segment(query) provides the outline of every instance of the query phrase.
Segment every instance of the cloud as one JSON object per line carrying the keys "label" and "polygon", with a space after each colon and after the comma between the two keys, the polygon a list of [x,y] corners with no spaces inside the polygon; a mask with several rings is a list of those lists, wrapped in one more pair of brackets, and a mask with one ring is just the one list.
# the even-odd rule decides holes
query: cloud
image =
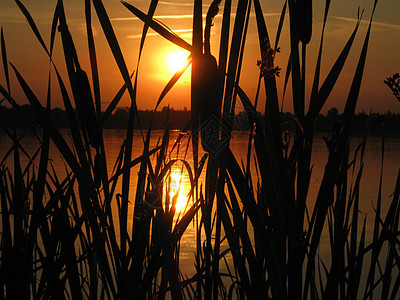
{"label": "cloud", "polygon": [[[157,15],[153,18],[159,20],[164,19],[178,19],[176,20],[183,19],[192,19],[193,15],[191,14],[185,14],[181,15]],[[113,18],[109,18],[113,21],[136,21],[140,19],[136,17],[115,17]],[[264,16],[267,17],[280,16],[280,13],[264,13]],[[222,14],[219,14],[215,17],[218,18],[222,17]],[[233,18],[236,14],[232,12],[231,15]],[[254,15],[252,12],[251,17],[255,18],[255,13]],[[203,14],[202,17],[205,18],[207,14]]]}
{"label": "cloud", "polygon": [[167,5],[178,6],[193,7],[193,4],[191,3],[182,3],[172,2],[162,1],[157,2],[160,4]]}
{"label": "cloud", "polygon": [[[375,21],[373,19],[373,26],[383,27],[384,28],[391,29],[395,29],[399,30],[400,29],[400,25],[388,23]],[[354,23],[358,21],[357,20],[356,18],[338,17],[337,16],[332,18],[334,18],[334,19],[346,21]],[[365,24],[369,24],[369,20],[362,20],[361,23]]]}
{"label": "cloud", "polygon": [[[187,36],[191,37],[192,33],[192,29],[182,29],[178,30],[174,30],[173,32],[177,34],[181,33],[180,37],[182,38],[189,37]],[[140,34],[137,34],[133,35],[128,35],[127,38],[132,39],[137,39],[141,38],[142,35]],[[154,32],[147,33],[146,37],[157,36],[161,36],[157,33],[155,32]]]}

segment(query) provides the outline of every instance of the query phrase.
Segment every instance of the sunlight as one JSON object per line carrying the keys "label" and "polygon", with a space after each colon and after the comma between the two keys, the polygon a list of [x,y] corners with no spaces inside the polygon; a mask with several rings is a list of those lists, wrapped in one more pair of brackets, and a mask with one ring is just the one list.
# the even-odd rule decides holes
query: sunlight
{"label": "sunlight", "polygon": [[177,199],[176,206],[176,212],[179,212],[185,209],[187,201],[187,198],[185,194],[183,183],[181,179],[181,175],[180,171],[176,170],[171,172],[170,177],[170,198],[172,202],[173,197],[179,192]]}
{"label": "sunlight", "polygon": [[171,71],[174,73],[181,69],[185,66],[186,62],[186,60],[188,56],[187,52],[180,50],[175,50],[169,54],[166,59],[166,63],[170,71]]}

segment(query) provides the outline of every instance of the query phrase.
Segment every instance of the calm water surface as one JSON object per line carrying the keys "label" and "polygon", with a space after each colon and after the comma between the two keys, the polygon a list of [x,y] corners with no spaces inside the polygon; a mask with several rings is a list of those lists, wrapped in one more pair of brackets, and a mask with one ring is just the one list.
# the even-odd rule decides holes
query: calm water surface
{"label": "calm water surface", "polygon": [[[361,182],[360,207],[360,215],[367,217],[367,228],[371,232],[373,214],[378,192],[381,163],[382,142],[381,137],[369,135],[364,160],[364,170]],[[386,211],[390,202],[400,164],[400,137],[390,136],[385,139],[383,174],[383,210]],[[322,134],[317,134],[314,140],[312,162],[313,166],[308,201],[308,208],[312,210],[323,174],[325,165],[327,161],[328,153]],[[182,239],[180,260],[182,272],[191,274],[194,269],[193,265],[195,248],[195,227],[189,226]],[[125,136],[125,130],[104,130],[104,136],[109,174],[111,174]],[[177,191],[181,182],[178,205],[185,207],[186,196],[191,188],[187,170],[181,174],[182,164],[178,162],[174,165],[170,184],[171,192]],[[175,149],[170,153],[172,146],[179,135],[179,131],[171,131],[169,151],[171,159],[179,158],[187,160],[193,167],[192,151],[190,145],[186,154],[187,145],[189,140],[187,136],[183,139],[179,149]],[[237,159],[240,163],[246,159],[248,136],[247,132],[234,132],[232,137],[231,148]],[[50,157],[59,177],[65,176],[65,165],[56,148],[53,144],[50,150]],[[26,132],[21,139],[21,143],[31,157],[37,150],[39,145],[35,137]],[[11,146],[10,139],[0,130],[0,159],[4,157]],[[136,132],[133,147],[133,159],[141,155],[143,148],[143,141],[140,133]],[[133,200],[137,179],[138,166],[132,169],[131,192],[131,198]],[[151,140],[151,148],[162,141],[163,131],[154,131]],[[355,149],[361,141],[361,137],[353,137],[349,146],[351,150],[350,159],[351,161]],[[328,236],[324,235],[323,240],[327,241],[321,243],[321,251],[328,250]],[[7,160],[7,165],[12,169],[12,155]],[[257,180],[256,173],[253,168],[252,176],[255,184]],[[61,131],[67,139],[69,135],[67,130]],[[357,166],[353,181],[354,183],[359,164],[357,159]],[[199,181],[204,182],[204,171]],[[132,208],[130,214],[130,223],[132,219]],[[22,159],[26,163],[28,159]]]}

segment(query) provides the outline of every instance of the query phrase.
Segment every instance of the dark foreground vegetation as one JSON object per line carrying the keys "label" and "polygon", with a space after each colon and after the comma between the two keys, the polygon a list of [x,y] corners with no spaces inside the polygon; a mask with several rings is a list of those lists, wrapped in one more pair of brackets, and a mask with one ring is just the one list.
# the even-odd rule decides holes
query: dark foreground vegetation
{"label": "dark foreground vegetation", "polygon": [[[185,157],[192,156],[193,165],[185,159],[174,159],[169,150],[169,125],[165,127],[163,138],[155,147],[150,147],[153,127],[142,131],[139,140],[134,140],[135,122],[140,116],[136,103],[137,68],[134,77],[130,76],[110,20],[101,0],[85,1],[87,39],[91,65],[84,71],[78,61],[83,53],[77,53],[68,26],[62,0],[56,1],[49,43],[45,42],[31,15],[20,1],[16,0],[40,45],[49,56],[50,72],[56,75],[56,82],[50,81],[48,99],[38,99],[30,87],[28,78],[7,59],[6,38],[1,30],[1,49],[5,82],[0,84],[0,93],[18,116],[24,120],[40,145],[30,157],[20,143],[20,136],[15,128],[2,127],[12,143],[0,165],[0,299],[147,299],[151,298],[194,299],[398,299],[400,287],[399,219],[400,215],[399,194],[400,180],[398,176],[391,199],[382,199],[383,169],[379,170],[376,179],[379,184],[371,223],[367,224],[365,216],[359,213],[361,182],[366,141],[373,118],[368,119],[362,141],[353,156],[349,157],[349,137],[355,114],[366,58],[373,16],[378,1],[371,2],[372,13],[348,94],[344,110],[334,123],[326,141],[329,153],[314,206],[310,204],[309,189],[312,169],[311,160],[316,122],[347,60],[361,21],[361,12],[346,43],[325,79],[320,76],[324,34],[331,1],[326,0],[321,36],[313,39],[319,48],[310,97],[305,96],[307,53],[312,34],[312,0],[283,0],[282,12],[274,41],[270,38],[265,19],[269,11],[262,11],[259,0],[239,0],[235,9],[230,1],[213,0],[203,21],[203,1],[193,0],[193,39],[190,45],[153,18],[158,1],[151,0],[147,14],[124,2],[120,5],[144,22],[139,57],[150,27],[165,38],[191,52],[186,68],[192,63],[191,126],[189,140],[180,149]],[[103,110],[91,17],[97,18],[124,81],[120,91]],[[248,23],[256,20],[260,51],[258,90],[265,87],[266,99],[249,99],[239,83]],[[116,161],[111,161],[105,150],[102,130],[113,115],[124,91],[131,97],[125,138]],[[236,158],[230,149],[230,140],[237,101],[243,105],[249,129],[247,158]],[[170,195],[169,182],[172,166],[178,166],[190,179],[189,203],[185,213],[176,214],[176,195]],[[283,126],[276,83],[279,72],[291,81],[294,127],[289,136]],[[50,112],[52,88],[61,91],[71,143],[60,133]],[[194,274],[183,274],[180,269],[180,255],[185,249],[185,232],[189,226],[195,230]],[[291,58],[284,72],[274,64],[274,56],[278,52],[282,25],[289,22]],[[10,77],[18,82],[36,115],[33,123],[10,90]],[[213,19],[218,12],[223,15],[219,55],[211,53],[210,38]],[[67,76],[62,76],[52,60],[54,40],[61,41]],[[55,146],[65,162],[65,175],[57,174],[49,156],[50,145]],[[155,111],[183,72],[179,70],[171,79],[157,102]],[[143,153],[133,153],[133,143],[143,143]],[[257,112],[258,101],[265,101],[265,111]],[[328,248],[328,258],[319,254],[322,247]],[[206,153],[200,157],[200,145]]]}

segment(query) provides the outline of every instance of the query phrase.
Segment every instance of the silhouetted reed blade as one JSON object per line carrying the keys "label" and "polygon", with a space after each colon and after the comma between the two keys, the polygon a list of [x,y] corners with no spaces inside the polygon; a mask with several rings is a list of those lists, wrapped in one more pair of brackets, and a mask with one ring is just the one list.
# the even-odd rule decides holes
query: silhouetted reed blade
{"label": "silhouetted reed blade", "polygon": [[[165,299],[398,299],[400,286],[399,267],[399,201],[400,173],[387,211],[382,209],[383,151],[384,139],[382,134],[382,165],[372,225],[359,212],[360,194],[368,127],[352,158],[349,149],[350,131],[363,75],[373,16],[378,0],[373,1],[371,16],[344,109],[326,141],[328,156],[318,189],[315,204],[310,201],[314,124],[341,74],[357,35],[361,19],[359,15],[342,50],[325,77],[321,76],[322,49],[331,1],[326,0],[322,28],[318,43],[317,30],[313,26],[312,0],[284,0],[274,42],[270,38],[271,28],[267,28],[268,11],[263,11],[259,0],[211,1],[193,0],[192,43],[187,42],[154,17],[158,1],[150,0],[148,12],[142,12],[131,3],[122,1],[121,10],[128,11],[143,22],[137,68],[130,72],[108,14],[101,0],[85,0],[85,21],[90,61],[88,67],[80,63],[85,53],[78,53],[64,13],[64,0],[56,1],[49,42],[44,41],[34,19],[21,1],[15,0],[17,5],[49,59],[49,79],[46,99],[38,99],[21,69],[8,60],[6,36],[1,28],[1,46],[4,83],[0,83],[0,93],[19,119],[24,120],[38,145],[34,152],[23,147],[24,132],[0,124],[3,133],[9,140],[0,164],[0,299],[146,299],[150,298]],[[190,51],[186,66],[172,77],[156,102],[155,111],[191,63],[191,121],[176,141],[170,140],[169,124],[158,137],[151,125],[143,132],[136,101],[140,65],[147,33],[150,28],[171,43]],[[123,79],[113,100],[103,99],[91,17],[96,18],[109,47]],[[258,63],[260,70],[256,98],[250,99],[241,85],[240,77],[250,22],[255,22],[260,49]],[[129,95],[128,121],[119,153],[113,162],[107,154],[103,126],[118,106],[125,92]],[[275,64],[281,38],[288,38],[290,58],[284,70],[284,96],[289,85],[292,90],[294,129],[288,132],[282,127],[277,78],[282,67]],[[230,149],[236,103],[243,106],[250,127],[246,157],[236,157]],[[56,127],[50,114],[54,91],[59,91],[68,120],[68,134]],[[172,190],[173,172],[177,169],[189,179],[186,194],[188,201],[184,210],[177,210],[183,179],[179,177],[176,190]],[[36,115],[34,122],[20,109],[24,99],[14,99],[10,84],[17,82]],[[318,48],[314,78],[306,78],[307,57],[306,52],[311,45]],[[218,13],[222,16],[219,45],[212,46],[211,32]],[[50,145],[55,147],[65,163],[64,167],[53,166]],[[384,81],[398,98],[398,73]],[[194,266],[193,273],[186,274],[181,267],[183,262]],[[192,239],[195,250],[186,248],[185,239]],[[58,66],[53,58],[60,54],[65,61]],[[142,153],[134,152],[133,144],[143,146]],[[61,40],[61,52],[54,51],[57,40]],[[209,5],[208,13],[203,21],[202,8]],[[266,107],[263,113],[257,111],[258,102]],[[266,92],[264,100],[260,98],[263,84]],[[320,253],[322,247],[329,248],[330,253]],[[305,93],[310,82],[312,93]],[[287,21],[288,34],[282,31]],[[190,238],[186,237],[187,232],[195,232]]]}

